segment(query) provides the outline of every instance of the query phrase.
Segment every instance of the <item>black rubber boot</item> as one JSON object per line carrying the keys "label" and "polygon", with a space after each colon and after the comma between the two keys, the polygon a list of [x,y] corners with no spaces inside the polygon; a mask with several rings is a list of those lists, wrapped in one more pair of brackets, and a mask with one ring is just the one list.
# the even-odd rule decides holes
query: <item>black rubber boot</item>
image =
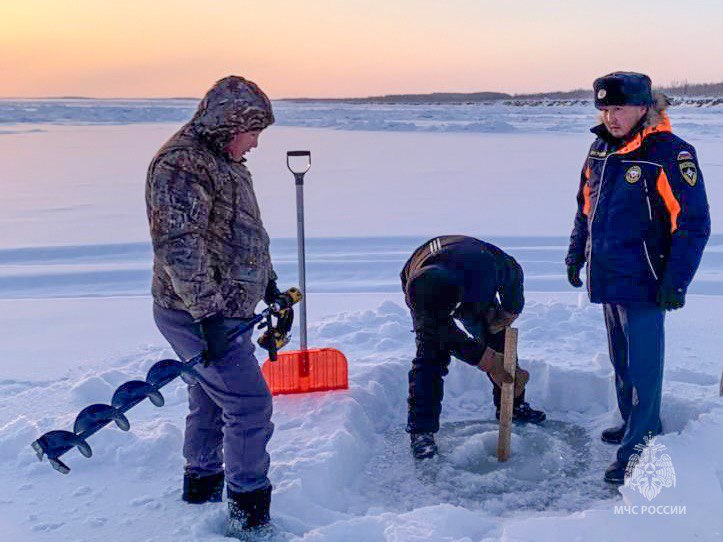
{"label": "black rubber boot", "polygon": [[224,473],[222,472],[217,474],[203,477],[197,477],[186,474],[184,475],[182,499],[186,502],[193,504],[202,504],[208,502],[221,502],[224,483]]}
{"label": "black rubber boot", "polygon": [[605,481],[612,484],[620,485],[624,484],[625,480],[625,475],[627,467],[627,463],[619,461],[614,461],[608,468],[605,473],[604,478]]}
{"label": "black rubber boot", "polygon": [[607,443],[614,444],[621,444],[626,430],[626,424],[623,424],[622,426],[605,429],[601,434],[601,440]]}
{"label": "black rubber boot", "polygon": [[259,531],[270,525],[270,506],[272,487],[270,487],[249,492],[236,492],[227,487],[227,491],[229,514],[229,519],[226,532],[226,536],[237,537],[251,531]]}
{"label": "black rubber boot", "polygon": [[[546,415],[543,411],[532,409],[527,402],[523,402],[513,407],[512,421],[517,423],[524,424],[526,423],[539,424],[546,420]],[[496,417],[499,421],[500,416],[500,412],[499,408],[496,412]]]}
{"label": "black rubber boot", "polygon": [[419,460],[433,457],[437,454],[438,450],[435,442],[433,433],[410,433],[411,441],[411,448],[413,457]]}

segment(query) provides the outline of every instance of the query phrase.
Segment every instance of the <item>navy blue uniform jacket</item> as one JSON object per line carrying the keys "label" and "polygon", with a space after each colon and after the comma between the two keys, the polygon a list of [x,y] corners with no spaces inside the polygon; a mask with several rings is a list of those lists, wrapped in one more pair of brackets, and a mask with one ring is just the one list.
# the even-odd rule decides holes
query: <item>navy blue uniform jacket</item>
{"label": "navy blue uniform jacket", "polygon": [[704,183],[694,148],[672,133],[667,116],[662,112],[662,121],[656,126],[644,128],[632,139],[616,147],[603,124],[591,129],[598,137],[591,147],[583,167],[578,194],[578,206],[566,261],[568,265],[587,262],[587,286],[591,301],[597,303],[655,302],[661,285],[685,293],[698,267],[710,233],[710,218]]}

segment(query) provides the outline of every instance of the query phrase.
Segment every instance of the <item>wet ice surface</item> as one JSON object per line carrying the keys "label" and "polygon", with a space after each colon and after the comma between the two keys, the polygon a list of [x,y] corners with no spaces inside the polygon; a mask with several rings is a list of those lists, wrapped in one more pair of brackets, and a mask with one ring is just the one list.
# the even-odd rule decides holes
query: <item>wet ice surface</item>
{"label": "wet ice surface", "polygon": [[603,470],[610,460],[615,448],[591,438],[582,427],[561,421],[548,420],[542,425],[514,425],[512,439],[512,456],[507,463],[498,463],[496,456],[498,425],[495,420],[453,422],[443,424],[436,438],[440,451],[440,455],[430,460],[414,461],[409,450],[409,437],[400,426],[384,433],[384,450],[379,456],[371,460],[364,475],[362,491],[374,505],[398,512],[444,503],[461,506],[471,510],[482,510],[499,516],[524,511],[538,511],[553,509],[570,512],[589,508],[593,502],[614,497],[618,493],[615,488],[604,483],[602,479]]}

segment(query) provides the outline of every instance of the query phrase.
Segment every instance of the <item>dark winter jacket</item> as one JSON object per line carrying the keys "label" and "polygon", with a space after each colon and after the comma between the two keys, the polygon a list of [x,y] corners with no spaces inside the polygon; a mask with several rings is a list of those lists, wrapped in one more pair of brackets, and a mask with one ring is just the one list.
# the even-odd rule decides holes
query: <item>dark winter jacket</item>
{"label": "dark winter jacket", "polygon": [[159,150],[149,166],[146,187],[146,202],[154,253],[152,294],[155,302],[162,307],[188,311],[196,320],[218,312],[227,317],[250,317],[261,298],[269,279],[275,277],[269,254],[269,238],[262,222],[250,174],[244,163],[231,160],[224,149],[235,133],[261,130],[274,121],[270,101],[256,85],[240,77],[228,77],[216,83],[201,102],[195,116]]}
{"label": "dark winter jacket", "polygon": [[[470,364],[478,364],[486,346],[483,333],[476,333],[472,338],[455,324],[454,319],[482,323],[486,310],[498,304],[502,309],[515,314],[521,313],[524,303],[522,269],[514,259],[496,246],[474,238],[460,235],[437,237],[428,241],[414,251],[401,272],[401,280],[407,304],[411,310],[417,344],[417,359],[435,360],[444,363],[449,361],[450,354]],[[444,284],[419,287],[431,273],[445,276]]]}
{"label": "dark winter jacket", "polygon": [[605,303],[655,302],[657,293],[662,286],[685,292],[698,268],[710,231],[710,217],[704,184],[694,148],[673,134],[666,114],[662,111],[652,111],[658,123],[643,125],[633,138],[622,142],[612,138],[602,124],[591,130],[598,137],[591,147],[583,167],[578,195],[578,206],[566,261],[567,265],[587,263],[587,288],[592,302]]}

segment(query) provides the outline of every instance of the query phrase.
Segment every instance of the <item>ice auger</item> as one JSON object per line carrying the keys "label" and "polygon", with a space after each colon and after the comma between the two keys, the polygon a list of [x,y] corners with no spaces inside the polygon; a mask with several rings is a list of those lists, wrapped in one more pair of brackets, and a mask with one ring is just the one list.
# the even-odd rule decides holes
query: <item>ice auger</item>
{"label": "ice auger", "polygon": [[[40,461],[46,456],[54,469],[63,474],[70,473],[70,468],[59,459],[62,455],[76,447],[84,457],[92,457],[92,450],[86,439],[113,421],[123,432],[130,430],[130,424],[125,414],[129,410],[147,398],[153,405],[160,407],[164,405],[164,399],[159,390],[178,376],[188,383],[202,378],[194,368],[198,364],[207,362],[203,352],[197,356],[185,362],[172,359],[165,359],[157,362],[149,369],[145,380],[134,380],[126,382],[117,388],[112,397],[110,404],[93,404],[83,409],[76,417],[72,431],[56,430],[45,433],[31,444]],[[301,300],[303,296],[301,291],[291,287],[266,309],[228,333],[228,339],[232,340],[261,322],[260,328],[266,328],[268,333],[275,334],[278,326],[273,324],[273,318],[288,313],[290,308]],[[287,341],[271,341],[268,348],[270,360],[275,360],[278,346]]]}

